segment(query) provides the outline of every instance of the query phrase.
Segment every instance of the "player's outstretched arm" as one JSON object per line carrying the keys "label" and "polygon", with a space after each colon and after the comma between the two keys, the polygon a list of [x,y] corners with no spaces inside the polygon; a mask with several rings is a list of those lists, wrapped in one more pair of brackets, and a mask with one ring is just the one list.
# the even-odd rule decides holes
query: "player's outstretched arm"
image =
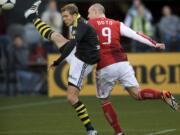
{"label": "player's outstretched arm", "polygon": [[69,41],[61,48],[60,47],[61,56],[56,60],[55,60],[51,66],[54,67],[59,65],[72,51],[77,44],[76,40],[73,40],[73,39]]}
{"label": "player's outstretched arm", "polygon": [[141,33],[137,32],[136,32],[130,28],[126,26],[122,23],[119,25],[121,25],[120,27],[121,35],[135,40],[145,44],[156,48],[165,49],[165,44],[161,43],[157,43],[157,42],[153,40],[149,37]]}

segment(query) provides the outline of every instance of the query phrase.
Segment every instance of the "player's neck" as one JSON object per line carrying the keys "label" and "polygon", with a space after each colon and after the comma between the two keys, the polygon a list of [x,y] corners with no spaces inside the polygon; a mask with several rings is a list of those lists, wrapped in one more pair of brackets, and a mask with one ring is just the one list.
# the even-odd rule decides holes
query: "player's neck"
{"label": "player's neck", "polygon": [[98,18],[106,18],[105,14],[100,14],[99,13]]}

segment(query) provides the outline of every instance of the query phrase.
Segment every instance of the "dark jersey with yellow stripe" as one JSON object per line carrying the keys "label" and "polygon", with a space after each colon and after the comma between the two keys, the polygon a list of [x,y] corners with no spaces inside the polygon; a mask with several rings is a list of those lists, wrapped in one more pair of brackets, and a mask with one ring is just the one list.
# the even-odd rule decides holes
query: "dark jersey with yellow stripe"
{"label": "dark jersey with yellow stripe", "polygon": [[99,52],[100,48],[97,35],[94,29],[91,25],[87,23],[87,21],[79,16],[75,21],[72,28],[70,41],[69,41],[62,47],[59,50],[61,54],[61,56],[52,64],[55,66],[62,62],[72,51],[75,46],[76,48],[75,56],[84,62],[91,65],[95,64],[100,61],[100,56]]}
{"label": "dark jersey with yellow stripe", "polygon": [[[71,39],[62,46],[59,50],[61,54],[61,55],[55,62],[54,60],[54,65],[58,65],[60,63],[71,53],[75,46],[76,48],[75,56],[84,62],[88,64],[96,64],[99,60],[100,59],[99,50],[100,48],[98,40],[97,35],[93,27],[89,24],[88,24],[86,20],[80,17],[80,15],[78,15],[74,22],[71,33]],[[50,40],[51,40],[51,36],[54,31],[46,24],[39,18],[36,18],[33,22],[36,28],[42,36]]]}
{"label": "dark jersey with yellow stripe", "polygon": [[98,40],[97,35],[93,27],[84,19],[80,17],[80,18],[77,19],[77,24],[73,25],[71,33],[72,35],[73,40],[75,40],[76,44],[76,49],[75,56],[84,62],[88,64],[94,64],[98,62],[100,58],[99,55],[99,50],[100,48]]}

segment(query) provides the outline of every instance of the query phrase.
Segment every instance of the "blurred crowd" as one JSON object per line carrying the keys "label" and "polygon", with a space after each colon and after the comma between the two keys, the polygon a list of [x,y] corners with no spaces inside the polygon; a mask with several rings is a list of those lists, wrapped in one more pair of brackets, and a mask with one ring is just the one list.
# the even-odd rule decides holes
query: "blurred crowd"
{"label": "blurred crowd", "polygon": [[[43,94],[47,92],[47,55],[50,53],[56,53],[57,49],[53,44],[53,43],[41,38],[41,37],[31,22],[24,25],[15,23],[11,25],[5,29],[5,23],[1,14],[1,9],[0,11],[0,94],[5,93],[9,95],[22,94]],[[159,21],[157,24],[153,24],[153,16],[151,12],[145,6],[140,0],[134,0],[132,6],[128,10],[124,22],[126,25],[130,27],[137,32],[141,32],[154,39],[161,42],[166,43],[166,52],[180,51],[180,19],[178,15],[173,14],[171,7],[167,6],[162,7],[162,16],[159,17]],[[58,6],[55,0],[50,0],[46,8],[41,15],[42,20],[48,24],[56,31],[63,33],[63,22],[62,17],[58,9]],[[158,51],[146,46],[142,45],[138,42],[134,41],[129,41],[130,49],[127,51],[134,52],[147,52]]]}
{"label": "blurred crowd", "polygon": [[[18,93],[23,94],[43,94],[47,92],[47,54],[56,52],[57,50],[53,44],[53,43],[41,38],[40,34],[37,31],[32,23],[28,23],[24,25],[20,24],[13,24],[8,27],[5,35],[0,34],[0,64],[1,62],[0,71],[0,92],[3,92],[9,95],[14,95]],[[42,20],[51,26],[55,30],[61,33],[62,31],[62,27],[63,23],[61,14],[57,11],[57,4],[55,0],[51,0],[48,4],[45,11],[41,15]],[[4,31],[3,23],[2,21],[0,28],[1,33],[5,32]]]}
{"label": "blurred crowd", "polygon": [[[138,32],[141,32],[150,37],[160,41],[160,42],[165,43],[167,52],[176,51],[180,51],[180,18],[172,13],[171,7],[167,6],[164,6],[162,9],[162,16],[161,16],[158,24],[152,24],[153,18],[153,16],[151,12],[142,4],[140,0],[134,0],[133,3],[133,4],[128,11],[124,23],[128,26],[132,28],[134,30]],[[133,41],[132,42],[131,51],[136,52],[143,52],[152,51],[151,48],[141,45],[139,45],[139,42]]]}

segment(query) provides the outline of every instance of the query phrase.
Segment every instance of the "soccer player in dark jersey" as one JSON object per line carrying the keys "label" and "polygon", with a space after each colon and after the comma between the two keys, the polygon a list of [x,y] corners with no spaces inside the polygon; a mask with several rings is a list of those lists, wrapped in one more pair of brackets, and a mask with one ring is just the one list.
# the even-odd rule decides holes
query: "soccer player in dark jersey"
{"label": "soccer player in dark jersey", "polygon": [[135,77],[133,68],[129,63],[125,52],[120,42],[121,36],[125,36],[133,39],[150,46],[156,48],[165,49],[165,44],[157,43],[145,35],[141,33],[136,32],[131,29],[123,24],[122,22],[118,21],[108,18],[106,18],[105,14],[105,10],[102,5],[97,3],[92,5],[88,10],[89,14],[88,13],[89,22],[95,29],[98,35],[100,42],[100,60],[97,66],[97,96],[102,102],[102,107],[105,116],[107,120],[113,128],[116,134],[117,135],[122,135],[123,133],[121,128],[114,108],[112,104],[108,99],[116,81],[119,81],[131,96],[138,100],[144,100],[149,99],[153,100],[157,99],[161,99],[167,103],[173,110],[178,110],[178,104],[173,97],[170,92],[162,90],[158,90],[151,88],[141,89]]}
{"label": "soccer player in dark jersey", "polygon": [[61,52],[61,56],[58,60],[53,63],[53,66],[55,66],[62,62],[65,58],[70,65],[70,67],[68,81],[67,94],[67,98],[70,103],[74,108],[86,129],[88,135],[97,135],[97,132],[92,125],[90,120],[89,115],[85,106],[79,99],[79,94],[82,86],[82,82],[85,76],[86,76],[92,71],[93,67],[93,65],[97,63],[99,60],[99,43],[97,37],[97,35],[93,27],[87,23],[87,21],[82,18],[78,11],[78,10],[77,6],[73,4],[69,4],[65,6],[61,9],[61,13],[65,24],[68,26],[72,26],[71,36],[72,34],[70,41],[65,38],[60,34],[54,31],[46,24],[39,18],[38,18],[36,14],[41,1],[39,0],[32,5],[30,9],[28,9],[25,13],[25,17],[33,22],[36,28],[42,36],[48,39],[53,41],[57,46],[58,47],[60,52]]}

